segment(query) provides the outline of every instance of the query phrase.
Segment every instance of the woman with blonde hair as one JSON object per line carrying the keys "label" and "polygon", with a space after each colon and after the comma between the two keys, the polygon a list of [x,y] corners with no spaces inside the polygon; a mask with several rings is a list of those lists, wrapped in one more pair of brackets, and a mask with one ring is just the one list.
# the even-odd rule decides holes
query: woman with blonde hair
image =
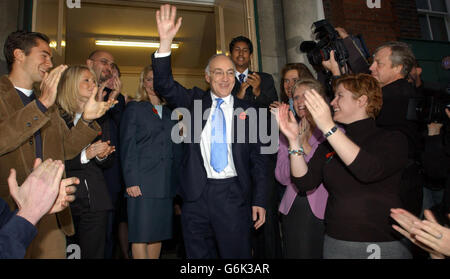
{"label": "woman with blonde hair", "polygon": [[171,131],[175,122],[171,120],[171,110],[165,106],[153,87],[153,71],[151,66],[146,66],[141,74],[139,86],[135,101],[128,103],[121,123],[120,136],[121,148],[120,153],[126,189],[129,233],[128,238],[132,245],[133,258],[159,259],[163,240],[170,239],[172,235],[173,199],[175,195],[175,189],[172,182],[172,170],[174,145],[171,139]]}
{"label": "woman with blonde hair", "polygon": [[[376,126],[375,119],[382,106],[382,95],[379,83],[368,74],[345,75],[334,82],[335,97],[331,103],[334,113],[333,117],[329,106],[315,90],[308,90],[305,94],[305,105],[326,140],[317,149],[314,155],[308,163],[305,160],[305,149],[301,139],[299,126],[286,105],[280,107],[278,116],[281,131],[288,138],[292,181],[300,191],[313,190],[323,183],[329,194],[325,215],[325,235],[323,253],[324,258],[411,258],[410,252],[392,228],[389,216],[391,208],[401,207],[400,192],[400,182],[403,170],[407,163],[407,140],[401,133],[383,130]],[[346,133],[337,128],[335,121],[344,125]]]}
{"label": "woman with blonde hair", "polygon": [[[288,139],[282,134],[280,134],[275,175],[277,179],[281,184],[287,186],[280,203],[279,210],[282,214],[281,219],[284,258],[299,259],[322,258],[324,230],[323,220],[328,194],[322,184],[315,190],[306,192],[300,191],[297,188],[291,181],[290,162],[288,148]],[[300,132],[300,140],[304,149],[306,162],[311,159],[319,144],[325,140],[305,106],[305,92],[312,89],[316,90],[321,96],[325,96],[324,89],[322,85],[317,80],[310,78],[306,78],[295,81],[291,88],[293,103],[293,107],[296,113]]]}
{"label": "woman with blonde hair", "polygon": [[[114,146],[109,146],[109,141],[98,136],[90,145],[86,146],[78,156],[65,162],[67,175],[78,177],[80,181],[75,194],[77,199],[70,204],[75,228],[75,235],[68,238],[68,243],[74,243],[79,245],[81,250],[81,258],[85,259],[98,258],[104,258],[104,253],[106,237],[107,213],[112,207],[102,169],[110,164],[112,157],[108,155],[115,151]],[[56,102],[59,108],[62,118],[66,121],[66,125],[70,128],[80,121],[90,125],[99,125],[94,122],[86,120],[85,115],[94,111],[95,119],[101,117],[116,101],[96,102],[97,92],[104,91],[97,87],[95,75],[89,68],[83,65],[68,67],[62,76],[58,85],[58,93]]]}

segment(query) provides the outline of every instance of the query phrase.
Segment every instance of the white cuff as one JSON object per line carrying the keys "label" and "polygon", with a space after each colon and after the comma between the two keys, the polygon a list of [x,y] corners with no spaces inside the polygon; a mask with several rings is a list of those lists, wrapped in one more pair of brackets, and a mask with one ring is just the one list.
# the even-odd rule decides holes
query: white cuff
{"label": "white cuff", "polygon": [[171,52],[163,53],[158,53],[158,52],[157,50],[154,54],[155,58],[160,58],[167,57],[171,55]]}
{"label": "white cuff", "polygon": [[81,164],[85,164],[89,163],[89,161],[91,160],[87,159],[86,154],[86,148],[88,147],[84,148],[81,152],[81,157],[80,155],[81,159]]}
{"label": "white cuff", "polygon": [[106,158],[100,159],[97,155],[96,158],[98,161],[102,161],[106,159],[107,157],[108,159],[108,156],[104,157]]}

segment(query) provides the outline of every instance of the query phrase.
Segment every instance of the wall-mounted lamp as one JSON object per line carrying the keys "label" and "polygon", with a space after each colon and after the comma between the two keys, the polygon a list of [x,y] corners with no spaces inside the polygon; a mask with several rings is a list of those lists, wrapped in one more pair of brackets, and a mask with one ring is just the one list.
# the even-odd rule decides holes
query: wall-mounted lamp
{"label": "wall-mounted lamp", "polygon": [[[56,41],[51,41],[49,45],[51,48],[56,48],[58,44]],[[62,47],[65,47],[66,46],[66,42],[64,41],[62,41],[61,44]]]}

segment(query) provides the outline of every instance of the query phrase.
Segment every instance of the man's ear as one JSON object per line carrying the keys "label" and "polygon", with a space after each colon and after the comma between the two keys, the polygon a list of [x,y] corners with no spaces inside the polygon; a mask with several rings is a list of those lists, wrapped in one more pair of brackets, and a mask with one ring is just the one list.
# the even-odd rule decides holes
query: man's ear
{"label": "man's ear", "polygon": [[401,73],[403,69],[403,65],[398,65],[394,67],[393,68],[396,73],[397,74],[402,75]]}
{"label": "man's ear", "polygon": [[89,59],[86,60],[86,65],[90,68],[94,67],[93,66],[93,60]]}
{"label": "man's ear", "polygon": [[22,62],[24,59],[26,55],[25,54],[23,50],[19,49],[14,49],[13,53],[14,61]]}
{"label": "man's ear", "polygon": [[422,68],[420,67],[416,67],[416,71],[418,77],[419,76],[422,74]]}
{"label": "man's ear", "polygon": [[210,74],[209,76],[206,72],[205,74],[205,79],[208,84],[210,84],[211,79]]}

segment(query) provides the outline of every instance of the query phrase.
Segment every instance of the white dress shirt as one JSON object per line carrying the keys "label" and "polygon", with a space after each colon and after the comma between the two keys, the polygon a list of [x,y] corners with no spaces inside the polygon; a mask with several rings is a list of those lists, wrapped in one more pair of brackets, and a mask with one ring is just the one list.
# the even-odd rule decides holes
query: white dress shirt
{"label": "white dress shirt", "polygon": [[[212,104],[210,113],[207,121],[202,131],[201,136],[200,145],[201,153],[204,163],[204,165],[208,178],[217,179],[221,179],[233,177],[237,176],[232,153],[232,133],[233,111],[234,100],[232,94],[222,99],[225,101],[219,106],[223,109],[226,125],[226,135],[228,159],[228,164],[222,172],[218,173],[214,170],[210,163],[211,147],[211,119],[217,104],[216,98],[220,98],[211,92]],[[164,53],[159,53],[156,50],[155,54],[155,58],[160,58],[169,56],[172,52]],[[248,70],[245,71],[248,73]]]}
{"label": "white dress shirt", "polygon": [[222,98],[225,101],[219,106],[223,109],[226,125],[226,136],[228,159],[228,164],[222,172],[218,173],[214,170],[210,163],[211,153],[211,132],[212,128],[211,125],[212,117],[216,108],[217,104],[216,98],[220,98],[211,92],[212,104],[210,113],[207,121],[202,131],[200,143],[201,152],[204,162],[204,166],[207,173],[207,177],[215,179],[221,179],[233,177],[237,175],[233,159],[232,150],[232,132],[233,112],[233,108],[234,100],[232,95]]}
{"label": "white dress shirt", "polygon": [[16,87],[14,88],[20,91],[28,97],[30,97],[33,93],[33,89],[26,89],[18,87]]}

